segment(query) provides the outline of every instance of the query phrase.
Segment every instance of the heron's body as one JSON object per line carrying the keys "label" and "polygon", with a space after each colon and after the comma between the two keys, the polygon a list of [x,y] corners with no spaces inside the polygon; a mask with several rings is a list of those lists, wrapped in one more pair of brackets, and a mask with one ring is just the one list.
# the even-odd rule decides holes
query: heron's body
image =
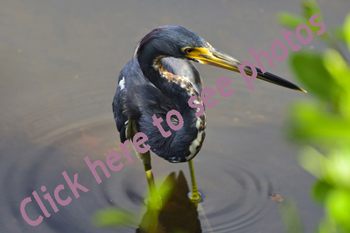
{"label": "heron's body", "polygon": [[[196,97],[192,103],[196,106],[203,105],[200,96],[203,85],[199,74],[190,61],[216,66],[238,72],[237,66],[241,64],[240,61],[215,49],[207,42],[195,33],[183,27],[173,25],[156,28],[143,38],[136,47],[133,57],[122,70],[119,76],[118,85],[113,102],[113,111],[118,131],[122,142],[133,137],[138,132],[142,132],[149,138],[146,142],[154,153],[170,162],[189,162],[192,181],[192,201],[200,200],[195,181],[192,160],[201,148],[205,137],[206,118],[204,111],[200,116],[195,115],[201,108],[190,107],[189,98]],[[305,91],[290,82],[268,72],[263,73],[257,68],[257,78],[295,90]],[[181,114],[184,123],[180,130],[172,130],[166,121],[166,115],[170,110],[175,110]],[[154,190],[153,176],[151,170],[150,156],[149,152],[143,154],[136,152],[144,164],[148,182],[150,187],[150,191]],[[172,132],[166,137],[154,123],[155,117],[163,120],[161,124],[164,132]],[[173,114],[170,120],[173,125],[179,124],[179,119]],[[252,73],[251,68],[244,68],[247,75]]]}
{"label": "heron's body", "polygon": [[[194,115],[196,110],[190,107],[187,103],[190,96],[187,90],[181,88],[181,83],[186,82],[193,87],[193,91],[196,95],[200,94],[202,87],[202,82],[196,69],[189,61],[182,60],[169,57],[161,59],[161,66],[169,77],[164,79],[161,86],[160,84],[161,89],[157,87],[145,77],[141,70],[138,60],[135,58],[129,61],[120,74],[118,82],[119,84],[113,102],[114,117],[120,134],[121,141],[123,142],[127,139],[125,134],[128,119],[133,119],[139,131],[145,133],[148,137],[147,144],[150,145],[152,151],[161,157],[171,162],[185,162],[191,159],[197,154],[201,147],[205,136],[205,114],[198,119]],[[166,114],[173,109],[178,111],[182,115],[185,120],[184,125],[180,130],[176,131],[172,130],[165,121]],[[164,118],[162,125],[165,131],[170,130],[171,136],[166,138],[162,136],[158,128],[153,125],[152,115]],[[199,129],[196,124],[197,120],[202,122],[203,127]],[[178,120],[173,117],[172,122],[176,125]],[[175,82],[167,80],[171,75]],[[199,140],[194,140],[199,136]]]}

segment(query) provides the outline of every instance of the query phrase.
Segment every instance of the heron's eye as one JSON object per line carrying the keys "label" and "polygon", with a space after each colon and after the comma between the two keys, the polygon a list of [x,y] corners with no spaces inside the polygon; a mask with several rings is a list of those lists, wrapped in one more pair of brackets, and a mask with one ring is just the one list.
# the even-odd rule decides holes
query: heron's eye
{"label": "heron's eye", "polygon": [[187,48],[183,51],[187,54],[189,54],[195,50],[192,48]]}

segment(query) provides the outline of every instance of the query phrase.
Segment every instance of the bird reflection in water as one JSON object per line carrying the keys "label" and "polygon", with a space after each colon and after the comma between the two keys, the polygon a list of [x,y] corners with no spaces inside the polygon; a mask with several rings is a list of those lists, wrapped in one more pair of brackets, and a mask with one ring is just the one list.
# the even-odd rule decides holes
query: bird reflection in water
{"label": "bird reflection in water", "polygon": [[182,171],[181,170],[177,178],[175,172],[170,173],[164,182],[160,189],[164,189],[165,184],[171,184],[172,188],[166,201],[162,205],[161,209],[155,212],[153,207],[148,206],[147,210],[143,217],[138,229],[137,228],[136,233],[169,233],[173,232],[190,233],[197,233],[202,232],[201,225],[198,216],[197,204],[194,203],[188,198],[189,188],[187,181]]}

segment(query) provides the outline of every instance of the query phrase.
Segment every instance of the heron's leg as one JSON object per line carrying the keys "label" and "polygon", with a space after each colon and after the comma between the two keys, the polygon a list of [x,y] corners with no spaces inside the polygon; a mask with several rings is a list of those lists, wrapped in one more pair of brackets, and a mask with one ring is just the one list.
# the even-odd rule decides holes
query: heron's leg
{"label": "heron's leg", "polygon": [[[144,166],[145,173],[149,189],[150,195],[150,197],[155,197],[156,192],[154,179],[151,164],[150,150],[145,153],[141,153],[137,151],[134,146],[135,153],[142,162]],[[126,137],[132,141],[135,134],[138,133],[135,123],[132,119],[129,119],[127,124]]]}
{"label": "heron's leg", "polygon": [[137,155],[143,163],[146,177],[150,194],[150,198],[155,197],[155,193],[156,191],[154,179],[151,164],[151,160],[150,153],[149,151],[143,154],[138,152],[136,149],[135,151]]}
{"label": "heron's leg", "polygon": [[193,203],[197,203],[201,202],[201,197],[198,191],[196,183],[195,174],[193,164],[193,160],[188,161],[190,173],[191,178],[192,188],[190,195],[190,199]]}

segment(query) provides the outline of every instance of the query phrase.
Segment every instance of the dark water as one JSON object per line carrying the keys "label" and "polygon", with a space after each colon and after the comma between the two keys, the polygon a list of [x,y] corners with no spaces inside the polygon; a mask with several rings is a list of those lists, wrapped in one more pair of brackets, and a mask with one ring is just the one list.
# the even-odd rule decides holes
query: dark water
{"label": "dark water", "polygon": [[[119,150],[119,138],[112,115],[111,104],[117,84],[118,73],[131,57],[137,41],[154,27],[167,24],[178,24],[195,31],[217,48],[240,59],[253,61],[248,49],[251,45],[256,50],[269,49],[272,42],[281,38],[281,28],[276,21],[278,11],[299,12],[298,1],[263,1],[180,1],[74,1],[34,0],[30,1],[1,1],[0,16],[0,153],[0,232],[8,233],[21,232],[49,233],[56,232],[136,232],[137,224],[117,229],[98,229],[91,224],[92,213],[105,207],[116,206],[132,211],[142,211],[143,197],[147,188],[142,166],[129,145],[128,149],[134,161],[129,163],[124,156],[120,161],[125,165],[119,172],[112,172],[108,179],[99,171],[103,183],[98,185],[83,159],[87,156],[91,161],[104,160],[110,150]],[[323,211],[313,204],[309,196],[310,186],[313,182],[313,177],[299,167],[296,161],[297,148],[286,140],[283,132],[290,103],[297,99],[307,99],[307,95],[257,81],[253,82],[255,89],[252,93],[239,74],[197,64],[205,85],[215,87],[216,80],[223,75],[231,78],[234,93],[230,98],[217,97],[219,103],[215,108],[207,109],[208,124],[207,135],[203,148],[194,160],[198,186],[206,197],[197,212],[183,197],[187,188],[185,177],[180,176],[178,196],[174,196],[168,210],[160,217],[168,228],[183,224],[187,220],[195,223],[187,228],[191,232],[260,232],[276,233],[284,232],[282,220],[278,210],[280,203],[269,199],[269,193],[277,193],[285,199],[291,198],[295,200],[306,231],[311,233]],[[341,24],[350,6],[349,0],[329,1],[319,1],[328,27]],[[173,180],[183,171],[189,184],[188,164],[171,164],[153,155],[152,159],[155,177],[163,179],[174,171]],[[35,189],[51,216],[37,226],[29,226],[20,215],[20,202],[28,196],[34,200],[26,206],[27,215],[33,220],[43,214],[31,194]],[[63,200],[69,195],[73,200],[66,206],[57,205],[59,211],[55,213],[43,196],[48,192],[53,198],[55,188],[60,184],[64,184],[65,189],[59,193]],[[75,198],[62,175],[65,170],[71,179],[78,172],[78,182],[90,190],[86,193],[78,189],[80,197]],[[267,70],[291,80],[295,80],[284,62],[276,62],[276,66]],[[323,49],[322,45],[314,39],[306,48]],[[47,192],[41,192],[41,186],[46,186]]]}

